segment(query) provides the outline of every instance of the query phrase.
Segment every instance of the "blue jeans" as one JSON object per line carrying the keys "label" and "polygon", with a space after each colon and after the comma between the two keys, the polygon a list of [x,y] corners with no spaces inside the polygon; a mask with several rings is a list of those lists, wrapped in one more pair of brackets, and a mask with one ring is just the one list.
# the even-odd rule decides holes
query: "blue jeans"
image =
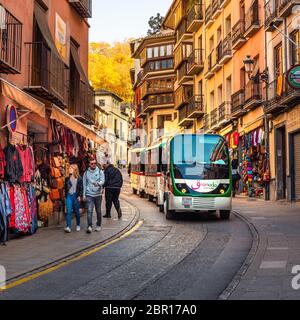
{"label": "blue jeans", "polygon": [[97,222],[97,226],[99,226],[100,228],[102,221],[101,209],[102,199],[102,195],[96,197],[86,196],[86,201],[87,215],[87,219],[88,227],[92,227],[93,225],[93,217],[94,207],[96,210]]}
{"label": "blue jeans", "polygon": [[68,194],[66,198],[66,205],[67,211],[66,215],[67,227],[71,228],[71,218],[73,210],[73,208],[75,213],[77,226],[80,226],[80,206],[78,201],[78,197],[76,194],[70,195],[72,194]]}

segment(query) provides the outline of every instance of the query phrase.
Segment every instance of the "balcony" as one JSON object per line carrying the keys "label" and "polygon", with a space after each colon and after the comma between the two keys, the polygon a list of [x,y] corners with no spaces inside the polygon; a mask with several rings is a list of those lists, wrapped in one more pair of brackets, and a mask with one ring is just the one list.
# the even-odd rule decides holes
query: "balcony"
{"label": "balcony", "polygon": [[67,73],[63,62],[42,42],[37,42],[33,43],[24,43],[28,54],[28,84],[24,88],[24,90],[39,97],[50,101],[61,107],[67,105],[67,88],[66,84],[68,81]]}
{"label": "balcony", "polygon": [[244,107],[245,99],[245,91],[246,90],[242,89],[233,94],[232,97],[232,118],[235,118],[245,113]]}
{"label": "balcony", "polygon": [[205,114],[203,118],[203,129],[205,133],[209,131],[210,129],[210,116],[209,114]]}
{"label": "balcony", "polygon": [[184,127],[190,127],[193,123],[193,118],[189,118],[188,109],[188,105],[185,105],[179,110],[179,114],[178,125]]}
{"label": "balcony", "polygon": [[251,80],[246,84],[245,91],[245,101],[244,108],[245,110],[249,110],[261,104],[262,102],[261,88],[261,84],[260,82],[256,82],[252,80]]}
{"label": "balcony", "polygon": [[300,4],[300,0],[279,0],[279,16],[284,18],[289,16],[292,12],[295,6],[299,6]]}
{"label": "balcony", "polygon": [[[144,110],[144,106],[141,104],[137,106],[137,117],[140,118],[144,118],[148,115],[147,114]],[[143,101],[142,102],[143,104]]]}
{"label": "balcony", "polygon": [[190,76],[192,76],[200,73],[204,68],[204,61],[203,57],[204,51],[203,49],[195,49],[190,55],[188,58],[187,69],[187,74]]}
{"label": "balcony", "polygon": [[221,14],[222,10],[221,4],[221,0],[212,0],[212,19],[215,19]]}
{"label": "balcony", "polygon": [[268,103],[265,107],[265,113],[276,113],[280,112],[284,110],[288,107],[291,107],[299,103],[300,95],[300,91],[295,89],[291,88],[287,82],[286,77],[286,73],[282,76],[284,81],[280,81],[277,79],[270,83],[268,89]]}
{"label": "balcony", "polygon": [[158,60],[152,61],[147,61],[147,62],[144,67],[144,77],[149,73],[165,72],[169,72],[173,70],[174,68],[174,63],[173,58],[169,58],[169,59]]}
{"label": "balcony", "polygon": [[187,61],[188,58],[193,49],[193,44],[191,43],[180,43],[176,48],[174,51],[174,65],[175,71],[183,62]]}
{"label": "balcony", "polygon": [[275,26],[277,27],[281,24],[282,20],[279,16],[278,0],[270,0],[268,1],[267,1],[264,8],[265,16],[265,23],[264,21],[265,26],[265,30],[268,32],[272,32],[275,30]]}
{"label": "balcony", "polygon": [[230,0],[220,0],[220,6],[221,8],[225,8],[227,5],[228,4],[230,3]]}
{"label": "balcony", "polygon": [[211,110],[210,117],[210,126],[211,130],[216,130],[218,128],[219,118],[218,111],[220,110],[217,108],[212,111]]}
{"label": "balcony", "polygon": [[69,2],[72,6],[82,18],[91,18],[92,16],[92,0],[69,0]]}
{"label": "balcony", "polygon": [[179,109],[182,105],[187,104],[193,95],[193,86],[180,86],[175,92],[175,109]]}
{"label": "balcony", "polygon": [[177,72],[177,76],[178,84],[181,85],[181,84],[189,82],[193,80],[193,76],[188,75],[188,74],[187,70],[188,66],[187,62],[184,62],[179,68]]}
{"label": "balcony", "polygon": [[188,118],[198,118],[204,115],[204,96],[202,95],[195,95],[188,101],[187,108]]}
{"label": "balcony", "polygon": [[186,40],[192,40],[193,34],[187,30],[187,19],[183,19],[179,25],[177,31],[177,43],[180,43]]}
{"label": "balcony", "polygon": [[237,50],[242,47],[247,40],[246,39],[244,35],[245,31],[245,22],[244,20],[240,20],[233,26],[232,31],[232,48],[233,50]]}
{"label": "balcony", "polygon": [[213,51],[212,60],[212,67],[211,71],[215,73],[216,72],[222,68],[222,66],[220,62],[220,60],[222,53],[222,42],[220,42],[216,49],[216,50]]}
{"label": "balcony", "polygon": [[163,79],[149,80],[144,82],[141,87],[141,98],[143,99],[147,96],[152,94],[171,93],[174,91],[174,80],[167,78],[169,79]]}
{"label": "balcony", "polygon": [[250,38],[248,37],[252,37],[260,28],[259,11],[259,1],[257,0],[255,0],[246,14],[245,21],[245,31],[244,36]]}
{"label": "balcony", "polygon": [[144,76],[144,73],[142,69],[141,72],[140,70],[137,76],[137,84],[139,84],[142,80]]}
{"label": "balcony", "polygon": [[203,5],[201,4],[194,4],[190,10],[187,15],[187,31],[190,32],[196,32],[200,28],[204,21]]}
{"label": "balcony", "polygon": [[4,7],[0,5],[1,12],[1,31],[0,54],[0,73],[11,74],[17,74],[21,73],[21,66],[22,44],[22,24],[8,11]]}
{"label": "balcony", "polygon": [[[94,103],[94,92],[92,87],[88,84],[82,81],[80,81],[79,92],[79,97],[80,98],[75,101],[75,105],[73,107],[74,109],[73,114],[75,118],[86,124],[94,124],[95,120]],[[72,83],[70,83],[70,88],[72,87]],[[71,101],[70,104],[71,106]]]}
{"label": "balcony", "polygon": [[149,96],[145,101],[144,99],[144,112],[146,112],[150,109],[160,108],[165,107],[169,107],[174,106],[174,95],[173,93],[171,94],[167,94],[153,95]]}
{"label": "balcony", "polygon": [[213,24],[214,20],[212,17],[212,5],[210,5],[206,8],[205,13],[205,23],[207,28],[209,27]]}
{"label": "balcony", "polygon": [[231,34],[230,34],[222,41],[221,41],[219,50],[218,55],[218,59],[220,64],[223,65],[227,63],[232,57],[232,49]]}
{"label": "balcony", "polygon": [[232,106],[231,102],[224,102],[217,108],[219,109],[218,114],[219,112],[219,122],[218,126],[221,127],[229,122],[230,122],[231,118],[231,110]]}
{"label": "balcony", "polygon": [[213,61],[214,49],[209,55],[206,60],[206,68],[205,79],[209,79],[213,77],[214,73],[212,70],[213,65]]}

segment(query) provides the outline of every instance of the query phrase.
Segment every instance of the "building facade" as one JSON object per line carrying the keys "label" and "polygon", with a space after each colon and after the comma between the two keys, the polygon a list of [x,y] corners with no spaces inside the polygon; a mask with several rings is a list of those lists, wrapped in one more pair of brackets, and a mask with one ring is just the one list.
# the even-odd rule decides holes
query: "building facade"
{"label": "building facade", "polygon": [[[227,139],[232,158],[238,160],[241,179],[239,183],[239,193],[253,197],[276,200],[283,199],[294,200],[299,199],[300,186],[299,153],[299,89],[293,88],[288,84],[287,77],[291,68],[299,63],[299,5],[298,1],[253,0],[173,0],[163,22],[162,30],[172,30],[174,34],[174,111],[178,111],[178,131],[188,129],[194,132],[219,133]],[[137,107],[141,108],[143,101],[142,82],[135,78],[134,85]],[[148,133],[151,126],[151,117],[140,112],[139,117]],[[135,58],[143,59],[138,49]],[[144,41],[137,44],[138,48],[144,48]],[[297,69],[291,72],[294,78],[298,74]]]}
{"label": "building facade", "polygon": [[[78,164],[81,174],[86,168],[86,160],[103,140],[97,136],[93,128],[95,118],[93,89],[89,84],[88,73],[89,24],[87,19],[91,16],[92,0],[23,0],[21,6],[19,1],[0,0],[0,84],[1,88],[0,101],[2,106],[0,112],[0,143],[5,152],[6,162],[13,161],[12,152],[25,153],[33,156],[23,157],[23,172],[31,172],[18,180],[25,181],[19,201],[23,202],[25,208],[26,201],[39,201],[39,206],[33,205],[35,218],[39,219],[43,225],[59,223],[64,209],[63,179],[68,175],[68,167],[72,162]],[[28,197],[29,191],[33,192],[33,182],[42,181],[34,178],[34,174],[43,172],[43,187],[39,185],[39,193],[46,197]],[[19,192],[19,186],[7,171],[5,166],[2,166],[1,181],[9,181],[14,192]],[[27,227],[36,223],[28,220]],[[47,200],[48,205],[47,210],[44,204]]]}
{"label": "building facade", "polygon": [[161,136],[164,135],[167,127],[171,123],[177,123],[177,112],[174,108],[175,99],[174,94],[175,73],[174,72],[174,50],[175,36],[173,31],[167,30],[163,30],[160,34],[146,37],[132,43],[131,47],[132,55],[135,60],[135,69],[132,77],[135,94],[136,116],[136,127],[140,129],[144,133],[142,138],[145,145],[149,145]]}
{"label": "building facade", "polygon": [[[103,123],[100,129],[100,133],[107,142],[105,151],[103,148],[104,153],[108,154],[111,162],[116,165],[121,162],[128,164],[128,151],[129,147],[128,144],[130,132],[130,106],[126,104],[122,104],[123,100],[117,94],[104,90],[95,90],[95,96],[96,112],[98,115],[98,122],[102,118]],[[99,110],[101,107],[102,111]]]}

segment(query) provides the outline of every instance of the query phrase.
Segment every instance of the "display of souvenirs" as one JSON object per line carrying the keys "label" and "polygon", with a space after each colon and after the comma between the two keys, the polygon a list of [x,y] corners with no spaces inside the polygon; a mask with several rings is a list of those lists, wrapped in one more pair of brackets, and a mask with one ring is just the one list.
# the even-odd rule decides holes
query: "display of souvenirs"
{"label": "display of souvenirs", "polygon": [[52,143],[34,144],[33,140],[32,145],[22,144],[13,144],[8,142],[4,150],[0,144],[0,243],[5,243],[8,239],[10,233],[21,235],[33,235],[37,230],[39,220],[44,225],[48,224],[49,217],[56,212],[64,212],[65,203],[64,186],[64,179],[68,175],[70,164],[76,163],[80,169],[81,173],[86,170],[88,159],[91,155],[95,153],[89,140],[85,138],[56,122],[51,119],[52,139]]}
{"label": "display of souvenirs", "polygon": [[263,197],[263,187],[266,180],[266,171],[267,169],[265,165],[266,161],[266,155],[264,143],[264,133],[262,127],[242,136],[242,179],[244,187],[244,192],[246,192],[249,197]]}

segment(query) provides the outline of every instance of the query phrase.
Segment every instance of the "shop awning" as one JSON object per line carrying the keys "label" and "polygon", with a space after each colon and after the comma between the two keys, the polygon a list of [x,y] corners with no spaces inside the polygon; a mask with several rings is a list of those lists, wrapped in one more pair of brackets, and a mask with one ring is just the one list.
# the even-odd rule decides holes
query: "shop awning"
{"label": "shop awning", "polygon": [[1,86],[1,94],[14,101],[30,112],[33,112],[44,118],[46,117],[45,105],[41,102],[30,95],[26,93],[19,88],[5,80],[0,78]]}
{"label": "shop awning", "polygon": [[220,132],[220,135],[224,136],[232,132],[233,130],[233,126],[231,125],[229,125],[227,126],[221,130],[220,130],[219,134]]}
{"label": "shop awning", "polygon": [[253,122],[249,124],[244,125],[243,129],[244,133],[248,133],[255,130],[256,129],[257,129],[264,126],[264,119],[260,117],[260,118]]}
{"label": "shop awning", "polygon": [[86,126],[78,120],[76,119],[66,112],[58,107],[54,105],[52,105],[52,112],[50,118],[59,122],[65,126],[66,127],[86,138],[92,140],[96,143],[101,145],[102,144],[106,143],[106,141],[102,138],[97,135],[92,129]]}
{"label": "shop awning", "polygon": [[39,28],[48,46],[51,50],[54,53],[61,59],[60,55],[57,49],[50,30],[48,24],[47,16],[46,14],[41,7],[37,4],[35,4],[34,11],[34,15]]}
{"label": "shop awning", "polygon": [[72,43],[70,47],[71,51],[71,55],[74,61],[76,68],[78,71],[80,75],[82,81],[89,85],[89,81],[84,71],[80,61],[80,57],[78,53],[77,49]]}

